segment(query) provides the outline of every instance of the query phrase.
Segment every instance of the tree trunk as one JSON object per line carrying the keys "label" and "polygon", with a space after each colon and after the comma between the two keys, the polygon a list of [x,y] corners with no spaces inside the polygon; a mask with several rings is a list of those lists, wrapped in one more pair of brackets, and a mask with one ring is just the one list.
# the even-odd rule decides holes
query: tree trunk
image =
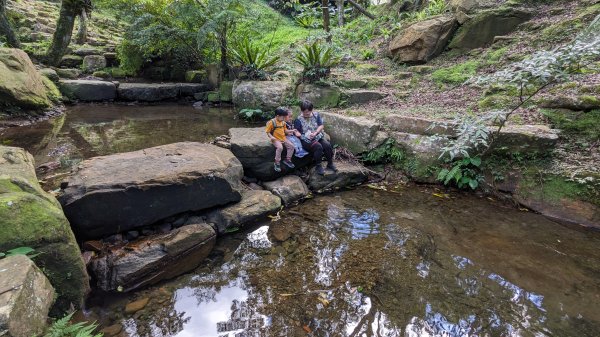
{"label": "tree trunk", "polygon": [[375,19],[375,16],[367,11],[366,9],[354,0],[348,0],[349,3],[360,12],[369,18],[373,20]]}
{"label": "tree trunk", "polygon": [[15,48],[20,48],[20,42],[18,38],[14,32],[6,15],[6,0],[0,0],[0,37],[5,36],[8,46]]}
{"label": "tree trunk", "polygon": [[53,66],[57,66],[60,62],[66,51],[66,50],[70,43],[76,17],[82,8],[76,4],[80,1],[74,0],[63,0],[62,3],[59,16],[51,45],[47,53],[47,63]]}
{"label": "tree trunk", "polygon": [[79,23],[78,30],[76,38],[76,43],[79,44],[85,44],[87,40],[87,12],[85,9],[81,9],[81,13],[79,16]]}
{"label": "tree trunk", "polygon": [[221,59],[220,61],[221,65],[221,81],[225,80],[228,76],[228,60],[227,47],[228,49],[227,40],[227,27],[225,26],[220,35],[220,39]]}
{"label": "tree trunk", "polygon": [[330,25],[329,4],[329,0],[322,0],[322,4],[323,22],[323,27],[327,34],[326,38],[327,42],[331,42],[331,35],[329,34],[330,30]]}
{"label": "tree trunk", "polygon": [[344,25],[344,0],[337,0],[338,19],[338,26],[341,27]]}

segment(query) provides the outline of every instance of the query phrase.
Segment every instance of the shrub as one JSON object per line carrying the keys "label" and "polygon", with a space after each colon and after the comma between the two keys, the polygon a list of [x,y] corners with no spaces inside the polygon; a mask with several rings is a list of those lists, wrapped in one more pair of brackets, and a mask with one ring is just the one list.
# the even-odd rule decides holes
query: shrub
{"label": "shrub", "polygon": [[480,182],[483,181],[483,177],[480,172],[481,158],[477,157],[472,158],[468,157],[454,162],[453,161],[451,169],[442,169],[439,173],[437,179],[447,185],[452,183],[456,184],[458,188],[462,188],[469,187],[474,190],[478,187]]}
{"label": "shrub", "polygon": [[270,118],[271,114],[267,112],[265,112],[260,109],[251,109],[245,108],[247,109],[241,109],[238,114],[242,119],[253,122],[255,121],[266,120]]}
{"label": "shrub", "polygon": [[261,50],[247,39],[244,39],[241,43],[233,48],[230,52],[232,61],[235,65],[239,65],[246,78],[252,80],[263,80],[267,79],[266,69],[270,68],[279,60],[278,56],[273,57],[269,55],[269,50]]}
{"label": "shrub", "polygon": [[311,83],[319,81],[330,76],[331,68],[339,63],[339,59],[334,56],[331,48],[322,46],[317,40],[311,44],[304,46],[305,47],[296,53],[295,61],[303,67],[302,78],[303,81]]}

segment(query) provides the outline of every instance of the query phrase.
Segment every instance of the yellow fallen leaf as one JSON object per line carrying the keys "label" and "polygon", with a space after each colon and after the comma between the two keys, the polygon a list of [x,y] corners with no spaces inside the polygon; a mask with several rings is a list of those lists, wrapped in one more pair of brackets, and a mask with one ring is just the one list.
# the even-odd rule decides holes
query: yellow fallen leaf
{"label": "yellow fallen leaf", "polygon": [[328,306],[330,302],[328,300],[321,297],[318,297],[318,299],[324,306]]}
{"label": "yellow fallen leaf", "polygon": [[447,194],[437,193],[433,193],[434,196],[441,198],[449,198],[449,195]]}

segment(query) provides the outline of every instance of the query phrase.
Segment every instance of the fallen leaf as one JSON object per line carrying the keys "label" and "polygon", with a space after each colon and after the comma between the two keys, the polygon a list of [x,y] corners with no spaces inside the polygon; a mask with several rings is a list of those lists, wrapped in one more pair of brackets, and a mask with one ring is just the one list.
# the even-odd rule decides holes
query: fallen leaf
{"label": "fallen leaf", "polygon": [[312,331],[308,325],[304,325],[303,328],[304,331],[308,333],[311,333]]}

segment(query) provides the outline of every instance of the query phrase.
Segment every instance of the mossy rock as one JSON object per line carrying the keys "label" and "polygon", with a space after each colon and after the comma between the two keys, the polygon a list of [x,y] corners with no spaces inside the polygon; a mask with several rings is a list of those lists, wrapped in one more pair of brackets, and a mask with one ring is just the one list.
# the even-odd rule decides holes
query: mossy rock
{"label": "mossy rock", "polygon": [[502,8],[488,10],[480,12],[477,16],[467,22],[459,29],[449,46],[452,49],[457,49],[466,50],[483,47],[493,42],[494,37],[505,35],[513,31],[522,23],[527,21],[532,17],[532,13],[525,11],[508,7],[500,7]]}
{"label": "mossy rock", "polygon": [[185,74],[185,78],[186,82],[191,83],[201,83],[205,80],[206,76],[206,71],[200,70],[190,70],[192,71],[187,71]]}
{"label": "mossy rock", "polygon": [[110,74],[111,74],[113,78],[124,78],[130,76],[131,74],[124,70],[120,68],[111,68],[110,70]]}
{"label": "mossy rock", "polygon": [[312,102],[315,108],[336,107],[338,106],[341,100],[341,92],[339,88],[334,86],[324,86],[312,84],[302,84],[298,86],[296,91],[298,100],[307,100]]}
{"label": "mossy rock", "polygon": [[211,103],[216,103],[220,102],[220,96],[219,92],[215,91],[211,92],[210,91],[207,95],[207,101]]}
{"label": "mossy rock", "polygon": [[40,109],[49,107],[52,105],[47,93],[43,78],[35,68],[28,55],[23,51],[18,49],[0,48],[0,102],[29,109]]}
{"label": "mossy rock", "polygon": [[365,88],[368,84],[369,83],[365,80],[359,79],[339,79],[341,80],[336,80],[335,83],[339,86],[343,88],[350,89],[354,89]]}
{"label": "mossy rock", "polygon": [[61,92],[53,81],[46,77],[42,77],[42,79],[43,83],[46,88],[47,91],[47,95],[50,100],[55,103],[59,103],[61,101],[62,97]]}
{"label": "mossy rock", "polygon": [[220,85],[219,91],[220,101],[223,102],[230,102],[232,101],[233,83],[232,81],[223,81]]}
{"label": "mossy rock", "polygon": [[355,69],[360,73],[364,74],[375,73],[379,70],[379,66],[378,66],[374,64],[366,63],[358,63],[354,65]]}
{"label": "mossy rock", "polygon": [[97,71],[93,72],[92,76],[95,77],[101,78],[103,79],[107,79],[111,77],[110,73],[106,71],[100,70],[101,71]]}
{"label": "mossy rock", "polygon": [[19,247],[31,247],[41,254],[34,259],[36,263],[47,276],[58,293],[58,297],[53,310],[56,314],[68,310],[72,303],[77,309],[81,307],[89,289],[88,275],[73,233],[67,220],[57,200],[51,195],[43,191],[39,185],[35,174],[33,158],[29,153],[19,148],[0,146],[0,215],[0,251],[5,251]]}

